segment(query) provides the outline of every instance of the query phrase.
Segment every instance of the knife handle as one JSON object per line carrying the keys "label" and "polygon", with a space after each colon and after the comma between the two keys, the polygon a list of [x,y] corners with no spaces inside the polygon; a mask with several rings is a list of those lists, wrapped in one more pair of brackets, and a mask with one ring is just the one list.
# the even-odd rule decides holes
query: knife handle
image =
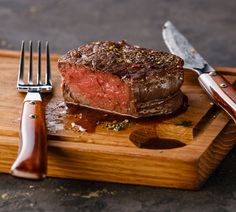
{"label": "knife handle", "polygon": [[14,176],[23,178],[34,179],[42,179],[46,177],[47,167],[47,136],[46,132],[45,111],[44,106],[39,93],[35,92],[30,92],[32,93],[28,93],[23,104],[20,125],[20,132],[19,149],[19,153],[16,160],[13,164],[11,168],[10,173]]}
{"label": "knife handle", "polygon": [[214,102],[227,112],[232,118],[236,124],[236,90],[231,83],[226,80],[223,76],[216,72],[211,72],[209,73],[205,73],[200,75],[198,79],[201,85],[207,92]]}

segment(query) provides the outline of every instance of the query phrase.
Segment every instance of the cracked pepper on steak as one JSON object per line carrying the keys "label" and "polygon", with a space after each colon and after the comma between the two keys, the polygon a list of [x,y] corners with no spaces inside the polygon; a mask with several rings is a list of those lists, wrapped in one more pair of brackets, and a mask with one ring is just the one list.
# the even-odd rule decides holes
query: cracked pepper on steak
{"label": "cracked pepper on steak", "polygon": [[183,104],[183,94],[180,89],[183,82],[183,77],[184,73],[183,68],[184,63],[182,59],[172,54],[164,52],[160,52],[150,49],[142,48],[128,44],[126,41],[117,42],[107,41],[101,41],[83,45],[76,49],[71,50],[58,60],[58,67],[62,77],[62,84],[63,96],[66,103],[70,103],[121,114],[136,117],[142,117],[175,113]]}

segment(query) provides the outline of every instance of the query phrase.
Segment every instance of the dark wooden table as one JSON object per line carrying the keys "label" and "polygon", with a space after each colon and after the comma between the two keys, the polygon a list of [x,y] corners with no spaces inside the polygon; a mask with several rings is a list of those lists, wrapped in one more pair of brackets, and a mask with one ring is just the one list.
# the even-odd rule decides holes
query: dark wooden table
{"label": "dark wooden table", "polygon": [[[182,31],[209,62],[213,65],[236,67],[236,4],[234,0],[223,1],[219,0],[211,1],[189,1],[185,0],[177,1],[134,0],[126,1],[107,0],[89,1],[44,0],[40,1],[20,0],[0,0],[0,48],[19,50],[21,40],[48,40],[51,44],[52,52],[61,53],[87,42],[97,40],[126,40],[130,43],[161,50],[167,50],[162,40],[161,33],[161,27],[166,20],[171,20]],[[86,211],[125,211],[129,212],[140,211],[235,211],[236,205],[236,148],[234,148],[200,191],[189,191],[107,183],[57,179],[49,178],[41,182],[37,182],[17,179],[5,174],[0,174],[0,211]]]}

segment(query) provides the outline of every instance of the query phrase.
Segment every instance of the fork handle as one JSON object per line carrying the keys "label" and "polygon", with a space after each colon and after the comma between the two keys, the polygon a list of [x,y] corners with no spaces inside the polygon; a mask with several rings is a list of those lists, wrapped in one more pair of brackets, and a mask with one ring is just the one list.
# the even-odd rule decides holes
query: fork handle
{"label": "fork handle", "polygon": [[36,92],[28,92],[25,99],[23,104],[20,125],[19,153],[16,160],[13,164],[10,172],[13,176],[31,179],[42,179],[46,177],[47,169],[47,138],[45,116],[45,112],[44,105],[40,93]]}

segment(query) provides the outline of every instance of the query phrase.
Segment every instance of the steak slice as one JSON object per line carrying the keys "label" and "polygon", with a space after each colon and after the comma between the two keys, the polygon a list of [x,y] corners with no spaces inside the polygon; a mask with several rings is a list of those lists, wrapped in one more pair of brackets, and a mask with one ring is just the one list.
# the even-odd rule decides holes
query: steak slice
{"label": "steak slice", "polygon": [[164,52],[159,52],[149,49],[141,48],[137,46],[132,46],[124,41],[120,42],[102,41],[88,44],[82,46],[77,49],[73,49],[61,57],[58,61],[58,68],[62,77],[62,83],[63,95],[65,102],[76,104],[107,111],[136,117],[140,117],[167,114],[173,113],[183,105],[183,95],[180,89],[183,82],[183,60],[177,56]]}

